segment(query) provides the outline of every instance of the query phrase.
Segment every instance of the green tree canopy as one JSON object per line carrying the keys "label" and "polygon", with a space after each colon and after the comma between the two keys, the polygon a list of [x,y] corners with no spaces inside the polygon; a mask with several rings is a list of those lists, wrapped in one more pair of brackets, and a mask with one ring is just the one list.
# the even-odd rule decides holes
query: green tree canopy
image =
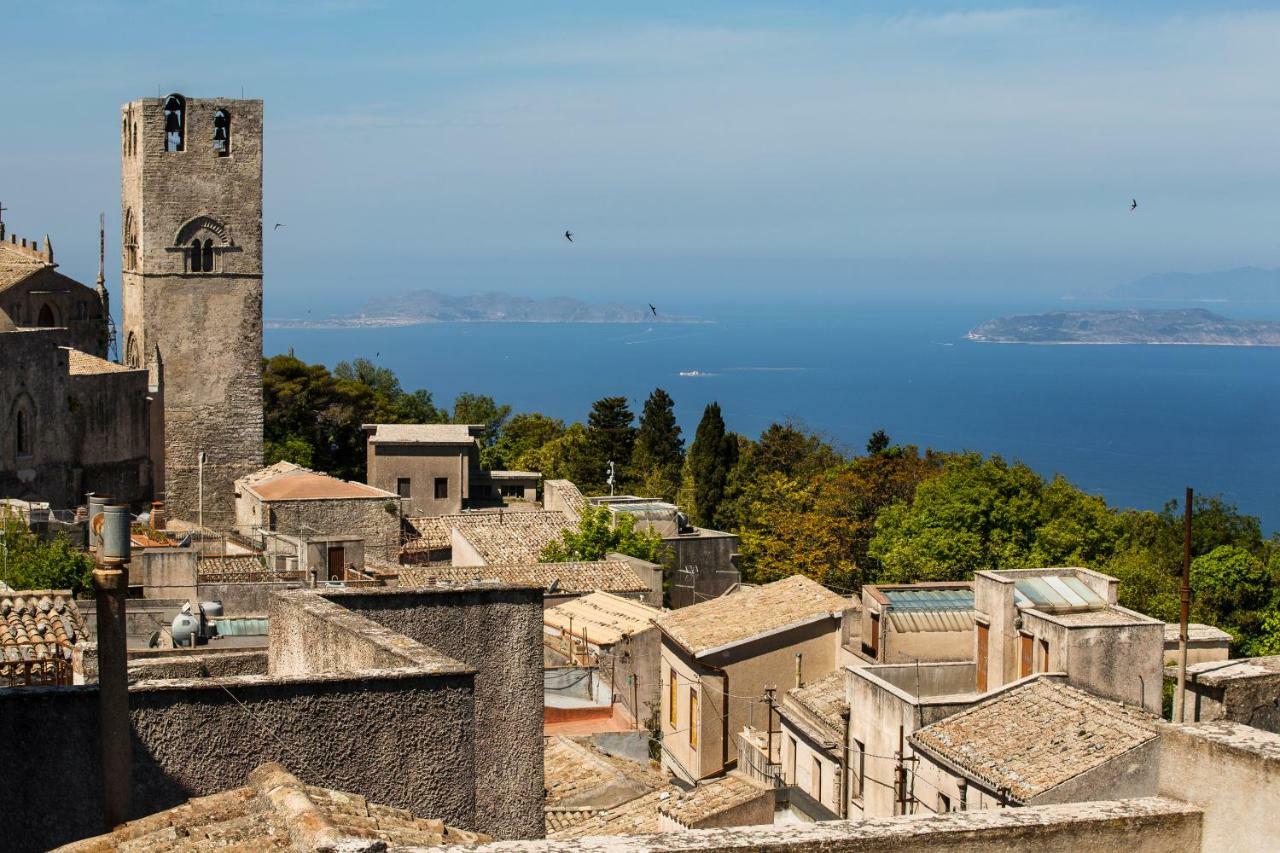
{"label": "green tree canopy", "polygon": [[1277,579],[1272,569],[1248,549],[1235,545],[1220,545],[1208,553],[1195,558],[1191,565],[1192,602],[1196,618],[1230,631],[1238,644],[1248,645],[1264,633],[1264,624],[1276,600]]}
{"label": "green tree canopy", "polygon": [[583,512],[577,530],[570,529],[563,532],[561,540],[549,543],[540,557],[545,562],[601,561],[610,553],[619,553],[656,563],[662,561],[665,547],[660,537],[651,531],[636,529],[634,516],[621,512],[616,519],[607,507],[592,507]]}
{"label": "green tree canopy", "polygon": [[594,403],[588,417],[587,432],[589,463],[596,472],[585,481],[591,486],[598,487],[606,481],[610,460],[615,464],[618,486],[631,479],[630,469],[637,431],[633,425],[634,417],[624,396],[602,398]]}
{"label": "green tree canopy", "polygon": [[647,398],[641,415],[632,456],[632,468],[644,495],[674,502],[678,490],[680,473],[684,455],[684,441],[674,413],[674,402],[664,389],[657,388]]}
{"label": "green tree canopy", "polygon": [[503,427],[511,413],[511,407],[507,405],[498,405],[490,396],[464,392],[455,398],[451,419],[452,423],[484,425],[484,429],[479,439],[482,449],[490,447],[497,441]]}
{"label": "green tree canopy", "polygon": [[692,498],[691,516],[696,524],[709,527],[720,524],[719,508],[725,496],[730,472],[738,458],[738,438],[727,432],[719,404],[713,401],[705,409],[696,431],[694,441],[690,447],[686,463],[687,474]]}
{"label": "green tree canopy", "polygon": [[537,451],[550,442],[564,435],[566,428],[563,421],[535,412],[515,414],[503,425],[497,441],[482,453],[482,463],[489,470],[519,468],[521,459]]}
{"label": "green tree canopy", "polygon": [[0,568],[3,572],[2,580],[15,590],[52,590],[69,589],[75,596],[92,590],[93,558],[77,549],[62,534],[47,542],[31,532],[20,516],[5,512],[0,518],[2,537],[0,541]]}

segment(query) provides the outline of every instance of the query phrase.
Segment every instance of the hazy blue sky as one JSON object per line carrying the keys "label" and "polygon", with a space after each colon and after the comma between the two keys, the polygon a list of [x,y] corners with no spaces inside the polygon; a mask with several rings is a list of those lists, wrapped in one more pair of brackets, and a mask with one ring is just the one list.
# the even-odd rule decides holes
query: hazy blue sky
{"label": "hazy blue sky", "polygon": [[[551,3],[223,2],[2,4],[0,50],[6,82],[0,198],[12,229],[26,236],[50,233],[69,273],[92,278],[97,211],[109,213],[108,268],[118,268],[118,106],[131,98],[163,92],[265,98],[267,115],[266,220],[288,226],[268,235],[268,313],[293,314],[299,304],[348,305],[371,290],[417,286],[601,293],[611,298],[630,291],[770,287],[881,291],[903,287],[996,287],[1056,293],[1072,285],[1111,284],[1148,271],[1280,264],[1280,49],[1280,13],[1211,3],[1010,7],[996,5],[867,3],[791,5],[752,3]],[[559,236],[567,226],[579,236],[573,247]]]}

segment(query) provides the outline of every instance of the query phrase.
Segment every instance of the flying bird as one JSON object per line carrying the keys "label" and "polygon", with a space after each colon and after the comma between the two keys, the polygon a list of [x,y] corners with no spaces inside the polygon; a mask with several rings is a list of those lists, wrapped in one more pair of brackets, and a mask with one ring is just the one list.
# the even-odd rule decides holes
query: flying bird
{"label": "flying bird", "polygon": [[1136,199],[1131,199],[1130,211],[1135,211],[1138,205]]}
{"label": "flying bird", "polygon": [[573,242],[573,235],[571,231],[567,230],[564,233],[565,238],[570,242]]}
{"label": "flying bird", "polygon": [[651,303],[649,303],[649,306],[654,316],[656,316],[656,307]]}
{"label": "flying bird", "polygon": [[277,230],[285,225],[284,223],[275,223],[273,230]]}

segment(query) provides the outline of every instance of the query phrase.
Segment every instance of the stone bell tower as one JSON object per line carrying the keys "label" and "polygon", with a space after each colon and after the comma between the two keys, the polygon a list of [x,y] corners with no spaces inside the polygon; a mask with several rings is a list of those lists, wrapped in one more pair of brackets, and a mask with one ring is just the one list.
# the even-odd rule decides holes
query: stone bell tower
{"label": "stone bell tower", "polygon": [[122,106],[122,352],[126,365],[150,368],[155,383],[164,387],[164,489],[168,516],[196,522],[202,513],[206,527],[225,530],[234,524],[234,480],[261,467],[263,447],[262,374],[262,151],[263,105],[261,100],[198,99],[175,95],[137,100]]}

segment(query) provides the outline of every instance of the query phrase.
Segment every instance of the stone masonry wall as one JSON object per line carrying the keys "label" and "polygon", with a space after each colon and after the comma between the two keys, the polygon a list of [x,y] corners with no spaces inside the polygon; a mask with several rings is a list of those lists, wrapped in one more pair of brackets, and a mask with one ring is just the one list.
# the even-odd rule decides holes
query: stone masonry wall
{"label": "stone masonry wall", "polygon": [[[170,517],[194,520],[198,513],[198,453],[205,451],[203,516],[208,527],[226,527],[234,523],[232,504],[235,479],[262,467],[261,357],[262,353],[262,102],[257,100],[187,99],[186,142],[184,151],[164,151],[163,99],[147,97],[122,107],[126,126],[137,126],[137,145],[122,144],[122,220],[137,223],[137,263],[126,248],[123,259],[123,353],[136,353],[147,366],[159,361],[165,401],[165,496]],[[213,227],[200,233],[214,239],[217,255],[215,272],[189,272],[181,241],[202,216]],[[212,114],[219,106],[231,112],[231,156],[216,157],[212,147]]]}
{"label": "stone masonry wall", "polygon": [[[331,535],[336,536],[355,535],[365,538],[364,549],[366,555],[396,562],[401,540],[399,513],[394,498],[358,498],[319,500],[275,501],[263,504],[263,514],[268,520],[270,528],[283,534],[296,534],[301,528],[303,537],[310,539]],[[313,565],[309,568],[324,577],[325,565]],[[393,512],[386,511],[389,503]]]}
{"label": "stone masonry wall", "polygon": [[541,838],[543,834],[543,782],[542,590],[530,587],[500,587],[480,585],[465,588],[375,589],[326,592],[324,597],[439,652],[475,668],[476,792],[477,826],[496,838]]}

